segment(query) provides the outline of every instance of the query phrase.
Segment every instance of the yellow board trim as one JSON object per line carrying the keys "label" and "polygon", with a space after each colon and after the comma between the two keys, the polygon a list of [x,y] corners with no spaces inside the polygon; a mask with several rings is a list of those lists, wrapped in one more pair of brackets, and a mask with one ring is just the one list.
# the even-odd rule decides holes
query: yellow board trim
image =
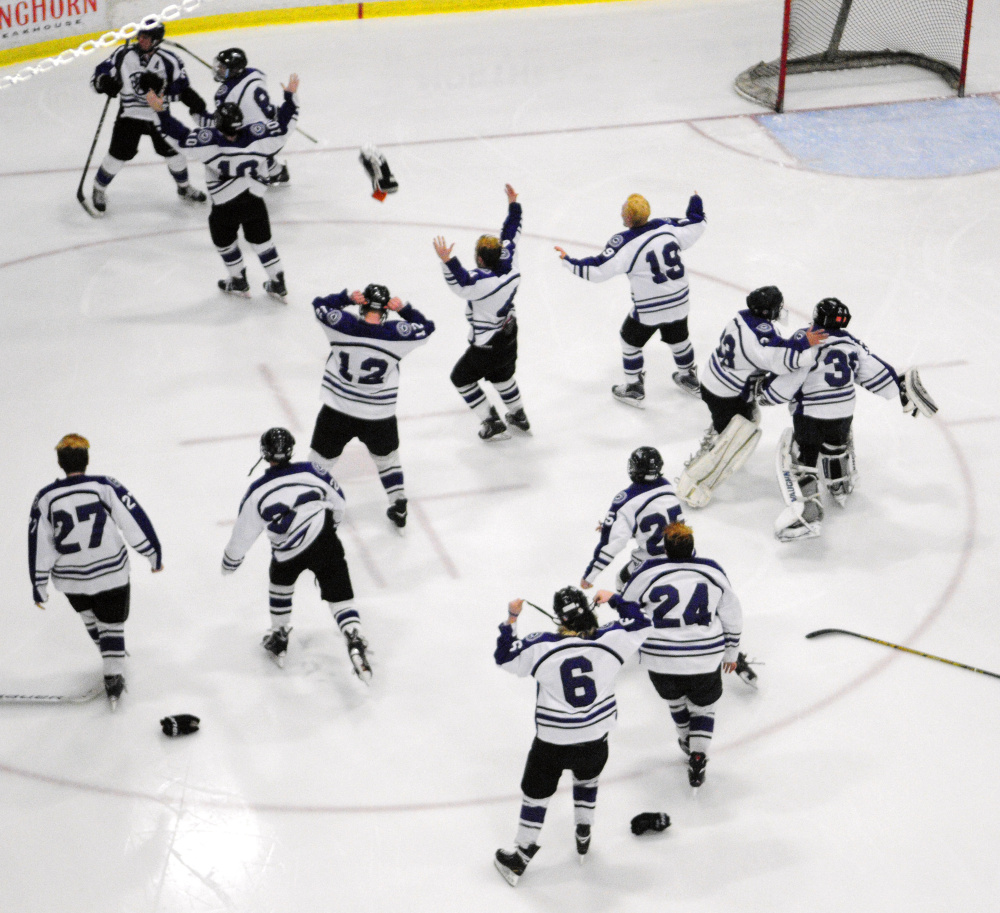
{"label": "yellow board trim", "polygon": [[[634,0],[385,0],[385,2],[296,7],[176,19],[167,26],[171,36],[223,30],[285,24],[451,13],[492,11],[534,7],[588,4],[606,2],[634,2]],[[102,32],[95,32],[26,45],[0,52],[0,67],[55,56],[65,50],[77,47],[85,41],[99,38]]]}

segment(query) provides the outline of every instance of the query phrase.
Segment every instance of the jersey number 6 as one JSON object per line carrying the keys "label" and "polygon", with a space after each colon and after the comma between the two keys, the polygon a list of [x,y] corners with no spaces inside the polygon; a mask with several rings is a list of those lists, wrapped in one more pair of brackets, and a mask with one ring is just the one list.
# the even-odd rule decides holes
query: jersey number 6
{"label": "jersey number 6", "polygon": [[597,695],[597,690],[594,680],[585,674],[593,671],[593,665],[586,657],[578,656],[565,660],[560,667],[560,674],[563,686],[565,699],[573,707],[585,707],[593,703]]}

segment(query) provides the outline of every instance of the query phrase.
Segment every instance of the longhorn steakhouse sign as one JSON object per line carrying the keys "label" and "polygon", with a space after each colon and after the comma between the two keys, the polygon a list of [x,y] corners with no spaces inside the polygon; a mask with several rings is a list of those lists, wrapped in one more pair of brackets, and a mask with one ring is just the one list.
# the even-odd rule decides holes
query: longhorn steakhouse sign
{"label": "longhorn steakhouse sign", "polygon": [[106,0],[0,0],[0,50],[82,34],[101,31],[106,27]]}

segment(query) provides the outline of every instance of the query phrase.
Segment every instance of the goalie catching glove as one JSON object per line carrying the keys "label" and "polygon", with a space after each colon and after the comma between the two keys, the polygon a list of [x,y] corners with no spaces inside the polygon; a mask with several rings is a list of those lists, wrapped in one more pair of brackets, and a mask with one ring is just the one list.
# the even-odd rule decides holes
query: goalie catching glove
{"label": "goalie catching glove", "polygon": [[193,733],[199,730],[200,722],[200,718],[196,716],[188,714],[176,714],[178,715],[168,716],[160,720],[160,724],[164,734],[170,737],[174,737]]}
{"label": "goalie catching glove", "polygon": [[900,380],[900,400],[904,413],[916,417],[919,413],[931,418],[938,410],[938,407],[923,386],[916,368],[910,368]]}
{"label": "goalie catching glove", "polygon": [[659,813],[647,812],[636,815],[631,821],[631,829],[633,834],[638,836],[648,832],[663,832],[670,824],[670,820],[668,815],[664,813]]}

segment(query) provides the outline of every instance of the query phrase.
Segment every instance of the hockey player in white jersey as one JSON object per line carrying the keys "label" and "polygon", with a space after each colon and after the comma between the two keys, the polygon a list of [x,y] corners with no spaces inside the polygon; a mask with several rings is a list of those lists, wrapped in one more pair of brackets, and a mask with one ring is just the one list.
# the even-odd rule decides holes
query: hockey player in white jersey
{"label": "hockey player in white jersey", "polygon": [[915,369],[900,377],[891,365],[872,353],[865,344],[845,330],[851,318],[848,307],[836,298],[825,298],[815,306],[811,329],[825,329],[830,336],[804,356],[805,363],[797,371],[758,382],[755,397],[759,405],[789,404],[794,426],[783,433],[779,446],[777,466],[779,485],[788,506],[775,522],[775,536],[784,542],[820,536],[824,512],[819,483],[820,473],[825,487],[836,503],[843,507],[855,484],[855,461],[851,428],[855,403],[855,383],[887,399],[899,398],[905,414],[932,416],[938,409],[926,392]]}
{"label": "hockey player in white jersey", "polygon": [[600,574],[632,539],[636,545],[630,559],[621,569],[617,578],[619,591],[623,588],[630,575],[646,560],[664,555],[663,534],[668,525],[682,518],[682,506],[671,483],[662,477],[663,460],[659,451],[652,447],[644,446],[633,451],[628,460],[628,474],[632,484],[615,496],[606,517],[598,528],[601,534],[599,542],[579,586],[584,589],[592,587]]}
{"label": "hockey player in white jersey", "polygon": [[264,635],[262,646],[280,666],[284,665],[289,639],[293,595],[297,579],[306,569],[314,573],[321,595],[346,640],[348,652],[355,674],[366,683],[371,679],[372,671],[367,656],[367,643],[361,634],[360,616],[354,606],[354,595],[344,551],[336,531],[343,517],[346,503],[342,492],[330,475],[311,462],[291,462],[295,439],[288,430],[276,426],[263,434],[260,443],[261,458],[270,466],[249,488],[241,503],[236,523],[222,559],[222,574],[230,574],[239,568],[247,552],[262,532],[266,533],[272,548],[269,595],[271,629]]}
{"label": "hockey player in white jersey", "polygon": [[165,159],[168,168],[177,185],[178,196],[187,202],[199,203],[207,201],[205,194],[190,185],[186,157],[160,137],[156,127],[156,116],[145,99],[150,89],[170,100],[181,100],[196,119],[206,114],[206,103],[192,87],[182,61],[176,54],[161,47],[165,32],[164,25],[160,24],[148,29],[140,29],[134,38],[112,52],[111,56],[96,67],[91,82],[95,91],[120,100],[119,112],[114,125],[109,149],[96,174],[91,197],[93,208],[98,214],[104,214],[107,206],[107,188],[126,163],[136,156],[141,135],[150,135],[155,152]]}
{"label": "hockey player in white jersey", "polygon": [[[215,94],[216,109],[227,103],[237,105],[242,113],[244,126],[254,123],[276,121],[277,109],[271,102],[265,79],[265,74],[253,67],[249,67],[246,53],[241,48],[233,47],[219,52],[214,58],[213,77],[220,85]],[[276,186],[286,185],[290,180],[286,162],[279,164],[272,155],[266,161],[266,175],[268,184]],[[203,120],[202,126],[215,126],[211,115]]]}
{"label": "hockey player in white jersey", "polygon": [[694,351],[688,333],[689,283],[680,253],[695,243],[705,231],[706,223],[701,197],[696,193],[690,197],[685,219],[650,219],[650,203],[638,193],[629,196],[622,208],[622,220],[627,231],[613,235],[600,255],[581,259],[570,258],[564,249],[556,247],[564,265],[576,275],[597,283],[623,273],[629,277],[633,307],[620,329],[625,384],[612,386],[612,394],[623,403],[643,409],[645,396],[643,348],[656,331],[670,348],[678,370],[671,375],[680,388],[694,396],[700,395]]}
{"label": "hockey player in white jersey", "polygon": [[708,504],[715,489],[747,461],[757,446],[760,437],[759,410],[753,400],[753,380],[763,375],[788,373],[801,365],[803,352],[827,337],[825,330],[814,328],[798,331],[789,339],[783,338],[774,325],[788,316],[780,290],[772,285],[753,290],[746,298],[747,307],[727,323],[701,381],[700,394],[711,414],[712,422],[703,437],[698,451],[689,458],[678,482],[678,495],[690,506],[702,508]]}
{"label": "hockey player in white jersey", "polygon": [[525,600],[510,601],[508,619],[501,626],[494,657],[499,667],[520,677],[532,676],[536,681],[536,735],[529,752],[521,783],[523,797],[514,849],[496,851],[495,866],[513,887],[538,849],[538,840],[549,802],[565,769],[572,770],[576,847],[581,864],[589,850],[599,778],[608,758],[608,736],[618,717],[614,683],[626,660],[634,654],[650,631],[650,622],[636,606],[620,604],[616,609],[622,620],[600,626],[582,591],[568,586],[555,594],[552,607],[559,625],[559,633],[535,633],[518,640],[515,626]]}
{"label": "hockey player in white jersey", "polygon": [[683,753],[688,756],[688,776],[691,787],[700,787],[704,780],[710,743],[714,730],[715,707],[722,694],[722,672],[736,672],[742,628],[742,608],[723,569],[713,561],[695,556],[693,533],[686,524],[679,522],[668,525],[663,538],[666,556],[646,562],[635,572],[620,595],[602,589],[594,600],[621,611],[641,609],[652,621],[652,628],[640,651],[640,663],[648,669],[649,677],[659,696],[668,702]]}
{"label": "hockey player in white jersey", "polygon": [[466,302],[466,318],[469,324],[469,346],[452,371],[450,379],[468,406],[481,421],[479,436],[483,441],[497,441],[510,438],[507,426],[480,386],[480,380],[486,380],[492,384],[504,405],[506,422],[524,432],[530,429],[515,376],[517,352],[517,325],[514,301],[521,279],[518,261],[517,244],[521,233],[522,208],[511,185],[507,184],[508,213],[499,236],[483,235],[477,240],[475,258],[478,269],[468,273],[452,253],[454,245],[449,245],[441,235],[434,240],[434,248],[442,262],[443,273],[449,288]]}
{"label": "hockey player in white jersey", "polygon": [[[390,503],[386,514],[400,531],[406,526],[407,502],[400,459],[396,406],[402,357],[425,343],[436,326],[413,306],[391,296],[388,287],[370,283],[364,291],[342,292],[313,300],[316,319],[322,324],[330,345],[321,391],[323,402],[312,436],[310,458],[331,472],[347,443],[357,437],[369,450]],[[345,309],[353,304],[359,306],[359,317]],[[387,320],[388,312],[396,313],[399,319]]]}
{"label": "hockey player in white jersey", "polygon": [[215,113],[215,128],[190,131],[167,112],[162,99],[150,91],[146,99],[159,117],[159,127],[166,140],[188,156],[204,163],[212,202],[209,223],[211,236],[230,277],[217,283],[223,292],[249,298],[249,287],[238,238],[239,228],[258,257],[268,276],[263,288],[269,296],[284,303],[287,293],[281,262],[272,238],[268,211],[263,199],[268,184],[267,163],[284,145],[298,115],[295,93],[299,84],[297,75],[292,74],[284,91],[284,99],[275,120],[244,125],[242,112],[236,104],[222,103]]}
{"label": "hockey player in white jersey", "polygon": [[124,668],[125,652],[124,625],[129,615],[130,602],[129,561],[125,542],[150,561],[153,573],[162,570],[162,548],[150,520],[133,495],[120,482],[108,476],[87,474],[89,442],[77,433],[64,436],[56,446],[57,461],[67,476],[43,488],[36,496],[30,513],[28,555],[34,600],[41,609],[47,601],[50,576],[54,587],[65,594],[101,653],[106,694],[113,709],[125,688]]}

